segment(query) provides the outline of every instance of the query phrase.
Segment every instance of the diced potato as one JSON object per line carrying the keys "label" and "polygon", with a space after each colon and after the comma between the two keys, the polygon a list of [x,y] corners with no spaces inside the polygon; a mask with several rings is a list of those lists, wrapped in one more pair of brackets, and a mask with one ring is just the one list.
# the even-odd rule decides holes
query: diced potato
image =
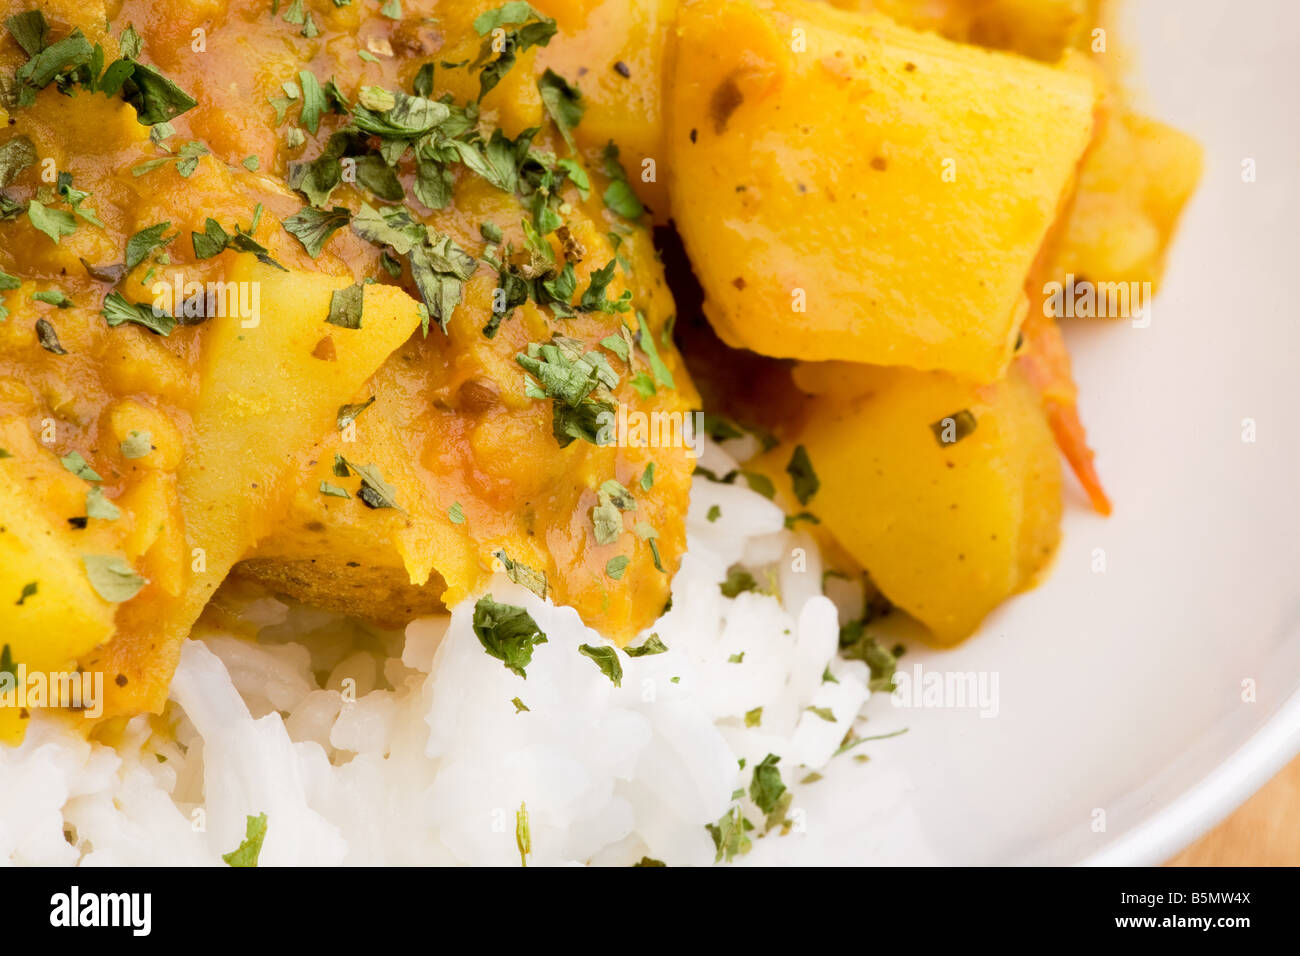
{"label": "diced potato", "polygon": [[[32,466],[37,454],[17,445],[26,431],[24,423],[15,422],[0,429],[0,444],[12,457],[0,458],[0,494],[7,503],[0,532],[0,645],[8,645],[14,661],[26,664],[29,669],[65,668],[79,656],[104,641],[112,634],[114,606],[98,598],[81,565],[73,534],[63,519],[53,520],[41,499],[54,496],[50,482],[77,486],[73,494],[84,495],[87,484],[69,473],[61,476],[51,468]],[[34,583],[37,592],[23,599],[23,588]]]}
{"label": "diced potato", "polygon": [[[63,517],[69,505],[79,514],[89,484],[65,469],[54,454],[35,443],[24,419],[12,418],[0,421],[0,447],[7,453],[0,457],[0,500],[6,502],[0,522],[0,652],[7,647],[9,659],[30,673],[64,673],[72,671],[78,657],[109,639],[113,633],[115,606],[101,599],[92,587],[81,562],[81,554],[118,553],[112,529],[99,522],[89,530],[74,531]],[[0,744],[20,743],[27,723],[16,708],[0,708]]]}
{"label": "diced potato", "polygon": [[1051,277],[1064,282],[1067,275],[1095,283],[1148,282],[1157,287],[1162,277],[1166,252],[1184,207],[1195,191],[1203,166],[1201,146],[1185,134],[1162,123],[1132,112],[1121,112],[1107,120],[1098,141],[1081,168],[1077,195],[1058,240],[1050,271]]}
{"label": "diced potato", "polygon": [[[561,447],[552,431],[553,407],[527,395],[516,355],[554,334],[546,315],[532,303],[522,305],[491,339],[481,333],[498,277],[483,269],[465,284],[463,301],[449,320],[448,335],[417,336],[398,350],[349,402],[375,401],[345,433],[331,423],[296,494],[281,512],[276,529],[234,570],[296,598],[396,627],[422,613],[454,604],[490,582],[497,550],[547,576],[547,596],[579,611],[586,623],[617,642],[627,642],[659,616],[669,596],[669,582],[686,543],[682,525],[694,462],[683,448],[667,441],[640,448],[630,441],[599,446],[581,440]],[[635,371],[610,351],[620,382],[612,393],[634,419],[642,415],[676,419],[701,405],[667,329],[674,305],[647,231],[638,228],[613,243],[601,218],[601,198],[572,205],[567,224],[571,240],[586,252],[576,269],[580,289],[593,271],[620,255],[626,269],[608,293],[612,300],[629,288],[676,386],[641,395],[632,383],[634,374],[649,375],[643,348],[628,354]],[[611,478],[633,490],[637,505],[625,535],[602,545],[595,540],[592,512],[600,485]],[[400,509],[371,510],[355,497],[360,479],[332,473],[335,452],[356,463],[373,464],[395,490]],[[564,321],[562,333],[590,350],[635,319],[631,314],[591,312]],[[473,222],[518,216],[513,198],[494,190],[458,195],[458,209]],[[608,562],[620,554],[630,561],[618,579],[607,574]],[[655,551],[632,530],[641,523],[655,528]],[[648,487],[641,483],[650,464],[655,467]],[[322,494],[322,482],[336,490]]]}
{"label": "diced potato", "polygon": [[[348,329],[326,323],[333,292],[348,285],[348,280],[316,274],[279,272],[242,255],[233,263],[227,280],[260,289],[260,318],[251,328],[235,315],[208,320],[200,363],[200,393],[194,409],[192,443],[179,472],[179,489],[193,561],[189,586],[177,597],[158,592],[148,601],[130,601],[119,607],[117,637],[85,659],[85,667],[106,672],[107,714],[155,710],[163,704],[182,641],[199,612],[235,562],[276,524],[298,484],[291,476],[303,473],[312,446],[336,418],[337,411],[419,324],[416,303],[396,286],[366,285],[361,329]],[[312,354],[325,336],[333,338],[335,361],[323,361]]]}
{"label": "diced potato", "polygon": [[559,34],[537,54],[538,70],[550,68],[581,89],[585,111],[574,136],[580,147],[597,156],[610,140],[617,144],[631,184],[661,223],[668,218],[665,97],[670,67],[678,0],[537,0],[535,7],[558,20]]}
{"label": "diced potato", "polygon": [[705,311],[725,341],[773,356],[943,369],[988,382],[1005,372],[1027,304],[1022,287],[1050,226],[1070,191],[1077,163],[1093,136],[1096,81],[1086,69],[1053,69],[1024,59],[967,47],[898,26],[883,16],[850,14],[808,0],[714,3],[690,0],[681,6],[671,128],[673,214],[706,294]]}
{"label": "diced potato", "polygon": [[1013,52],[1048,62],[1056,62],[1068,48],[1082,45],[1102,0],[830,0],[834,5],[843,9],[880,12],[914,29],[935,31],[952,40]]}
{"label": "diced potato", "polygon": [[[892,602],[924,624],[938,644],[949,645],[969,636],[994,607],[1031,583],[1053,554],[1059,539],[1062,476],[1058,455],[1036,394],[1015,367],[1003,382],[981,386],[966,385],[945,374],[834,363],[800,366],[795,373],[798,385],[816,394],[797,442],[803,445],[821,486],[801,508],[814,514]],[[769,452],[765,470],[784,487],[791,485],[784,471],[792,452],[789,446]]]}

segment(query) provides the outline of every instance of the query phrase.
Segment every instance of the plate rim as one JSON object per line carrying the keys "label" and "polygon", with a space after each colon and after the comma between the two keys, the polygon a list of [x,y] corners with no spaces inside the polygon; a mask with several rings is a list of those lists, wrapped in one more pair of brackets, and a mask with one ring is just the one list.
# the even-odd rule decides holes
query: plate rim
{"label": "plate rim", "polygon": [[1105,846],[1080,860],[1080,866],[1162,866],[1228,817],[1300,754],[1300,689],[1296,689],[1263,724],[1234,750],[1164,806],[1154,810]]}

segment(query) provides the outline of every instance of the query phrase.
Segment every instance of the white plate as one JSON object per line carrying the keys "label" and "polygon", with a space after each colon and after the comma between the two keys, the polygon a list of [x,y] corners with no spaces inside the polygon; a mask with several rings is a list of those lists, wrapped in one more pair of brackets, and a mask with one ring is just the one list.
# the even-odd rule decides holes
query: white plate
{"label": "white plate", "polygon": [[[869,763],[837,758],[827,780],[801,789],[803,838],[761,840],[753,861],[1159,864],[1222,819],[1300,749],[1300,328],[1289,284],[1300,279],[1299,115],[1293,99],[1300,86],[1300,3],[1288,0],[1137,0],[1130,14],[1147,112],[1194,134],[1206,148],[1206,173],[1176,243],[1150,328],[1078,321],[1069,331],[1086,423],[1116,509],[1109,521],[1089,514],[1081,491],[1070,485],[1065,541],[1049,580],[990,617],[979,636],[954,652],[908,654],[902,666],[998,674],[999,715],[983,720],[973,710],[896,710],[880,699],[868,724],[880,732],[907,726],[908,735],[867,745]],[[1243,183],[1242,164],[1254,159],[1258,181]],[[1093,572],[1096,549],[1104,550],[1105,572]],[[1247,419],[1255,423],[1256,441],[1242,441]],[[1243,681],[1254,687],[1254,702],[1243,700]]]}

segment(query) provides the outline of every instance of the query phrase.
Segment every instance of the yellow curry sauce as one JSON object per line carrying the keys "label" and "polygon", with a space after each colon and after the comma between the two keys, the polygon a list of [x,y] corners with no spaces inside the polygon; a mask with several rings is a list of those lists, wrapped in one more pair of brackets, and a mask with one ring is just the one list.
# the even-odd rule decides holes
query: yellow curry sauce
{"label": "yellow curry sauce", "polygon": [[[82,668],[108,677],[110,715],[160,709],[184,637],[228,575],[392,627],[478,592],[496,569],[578,611],[588,623],[624,643],[662,610],[682,549],[691,466],[681,419],[701,403],[672,340],[675,306],[646,227],[672,219],[687,254],[671,265],[688,314],[683,337],[712,407],[767,426],[766,453],[720,479],[766,489],[841,571],[862,573],[942,644],[965,639],[1002,600],[1037,581],[1058,541],[1063,489],[1055,439],[1099,512],[1110,510],[1082,426],[1070,363],[1047,290],[1069,279],[1158,284],[1168,245],[1201,169],[1200,150],[1187,136],[1133,111],[1106,41],[1109,3],[958,0],[478,0],[177,0],[86,3],[3,0],[0,64],[0,670]],[[0,707],[0,738],[19,739],[24,715]],[[693,329],[692,270],[709,333]],[[609,415],[632,429],[606,444]]]}
{"label": "yellow curry sauce", "polygon": [[[394,623],[474,592],[502,562],[522,581],[579,610],[589,624],[625,641],[662,611],[681,551],[691,461],[684,448],[595,444],[590,437],[599,410],[683,414],[699,402],[671,342],[672,298],[614,151],[570,146],[560,126],[570,89],[555,77],[543,103],[531,45],[508,70],[473,21],[500,4],[436,2],[369,3],[211,2],[42,3],[38,22],[28,3],[5,0],[3,18],[23,17],[0,41],[3,82],[0,251],[5,319],[0,324],[0,629],[11,659],[33,669],[103,669],[111,714],[161,708],[181,639],[231,567],[305,599]],[[500,29],[545,31],[546,18],[533,12]],[[11,713],[0,717],[0,734],[14,740],[22,729]],[[484,69],[501,77],[474,108]],[[214,301],[209,283],[229,283]]]}

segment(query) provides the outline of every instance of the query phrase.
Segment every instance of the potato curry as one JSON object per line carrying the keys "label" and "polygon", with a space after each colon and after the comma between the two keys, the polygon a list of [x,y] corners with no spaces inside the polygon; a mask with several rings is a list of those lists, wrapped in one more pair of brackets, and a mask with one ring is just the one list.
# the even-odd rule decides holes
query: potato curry
{"label": "potato curry", "polygon": [[[859,573],[945,644],[967,637],[993,607],[1031,582],[1056,549],[1062,508],[1061,449],[1099,511],[1110,509],[1080,423],[1069,360],[1045,291],[1055,279],[1152,283],[1199,170],[1199,149],[1183,135],[1132,111],[1107,46],[1107,9],[1095,0],[679,0],[3,0],[0,76],[0,632],[7,667],[104,672],[110,716],[161,710],[182,642],[221,583],[233,575],[305,602],[395,627],[473,596],[500,570],[624,644],[662,613],[686,542],[684,519],[696,457],[690,445],[611,438],[612,419],[727,414],[766,438],[745,479],[805,520],[845,573]],[[664,271],[653,231],[672,222],[690,261]],[[716,337],[688,334],[691,270]],[[20,740],[25,714],[0,709],[0,738]]]}

